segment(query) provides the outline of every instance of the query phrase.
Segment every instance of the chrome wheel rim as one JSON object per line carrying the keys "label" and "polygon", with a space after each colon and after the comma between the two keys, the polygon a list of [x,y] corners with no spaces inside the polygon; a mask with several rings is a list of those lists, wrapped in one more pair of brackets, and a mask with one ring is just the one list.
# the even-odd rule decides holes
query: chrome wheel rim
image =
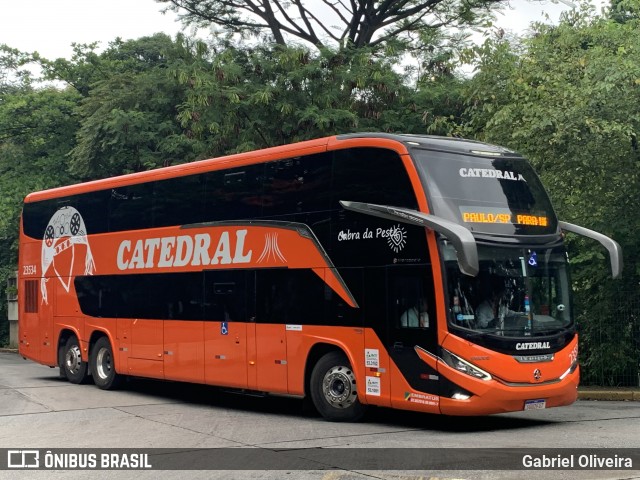
{"label": "chrome wheel rim", "polygon": [[102,347],[98,352],[96,359],[96,372],[100,379],[104,380],[108,379],[111,373],[113,367],[111,354],[108,348]]}
{"label": "chrome wheel rim", "polygon": [[357,397],[355,376],[350,368],[343,366],[335,366],[328,370],[323,379],[322,389],[325,400],[332,406],[336,408],[343,409],[350,407],[355,401]]}
{"label": "chrome wheel rim", "polygon": [[82,361],[80,349],[78,345],[74,345],[67,350],[65,357],[65,362],[67,370],[72,374],[77,374],[80,370],[82,365]]}

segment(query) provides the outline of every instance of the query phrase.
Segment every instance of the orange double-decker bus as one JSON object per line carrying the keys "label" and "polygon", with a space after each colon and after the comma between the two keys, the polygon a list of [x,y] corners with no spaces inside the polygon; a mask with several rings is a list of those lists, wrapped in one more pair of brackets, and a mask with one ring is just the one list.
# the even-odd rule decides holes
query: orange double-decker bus
{"label": "orange double-decker bus", "polygon": [[526,160],[510,150],[477,142],[450,138],[370,133],[342,135],[32,193],[25,199],[21,222],[19,262],[19,351],[23,357],[54,367],[73,384],[91,379],[101,389],[113,389],[125,375],[216,385],[246,391],[309,397],[322,415],[329,420],[357,420],[369,405],[456,415],[476,415],[568,405],[576,399],[579,376],[577,335],[572,315],[569,271],[562,230],[595,238],[609,250],[613,277],[620,275],[622,263],[619,245],[605,236],[558,220],[542,184]]}

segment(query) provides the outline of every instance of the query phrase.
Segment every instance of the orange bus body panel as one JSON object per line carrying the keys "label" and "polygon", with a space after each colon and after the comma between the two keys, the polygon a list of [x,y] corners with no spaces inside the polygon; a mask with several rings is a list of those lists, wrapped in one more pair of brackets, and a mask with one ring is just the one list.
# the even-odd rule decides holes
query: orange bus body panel
{"label": "orange bus body panel", "polygon": [[163,320],[163,338],[164,342],[163,355],[165,379],[191,382],[196,383],[205,383],[205,362],[204,351],[205,347],[204,336],[204,321],[189,321]]}
{"label": "orange bus body panel", "polygon": [[[242,322],[219,318],[192,320],[121,318],[93,318],[82,314],[73,278],[85,275],[124,275],[196,272],[206,270],[288,268],[312,270],[347,306],[359,308],[339,273],[313,235],[299,226],[267,224],[250,220],[95,234],[87,233],[90,243],[59,244],[53,271],[42,272],[26,269],[19,273],[19,286],[31,280],[39,292],[37,312],[26,312],[25,288],[19,288],[20,318],[20,355],[51,367],[57,365],[58,345],[64,331],[79,338],[83,360],[88,362],[93,335],[106,334],[113,348],[116,370],[119,374],[198,383],[290,395],[307,396],[305,384],[313,367],[306,362],[316,347],[339,349],[345,353],[358,380],[358,397],[363,404],[450,415],[477,415],[522,410],[527,399],[545,399],[548,407],[571,404],[576,399],[579,369],[567,373],[577,358],[577,337],[548,363],[519,363],[511,356],[494,352],[448,333],[446,321],[437,321],[437,344],[472,362],[493,376],[491,380],[480,380],[453,369],[434,356],[417,352],[425,366],[474,395],[465,401],[414,390],[387,351],[388,347],[372,328],[305,324],[304,318],[278,323],[256,323],[253,319]],[[321,139],[85,183],[29,194],[24,203],[43,201],[100,190],[325,152],[360,147],[375,147],[395,151],[403,163],[416,196],[420,212],[429,213],[427,195],[406,146],[394,139],[369,137],[347,138],[330,137]],[[21,229],[19,266],[41,266],[44,240],[27,238]],[[425,228],[435,292],[444,292],[443,275],[435,232]],[[446,320],[448,313],[444,295],[436,295],[435,317]],[[542,372],[542,378],[521,383],[535,368]],[[561,381],[545,383],[547,378]]]}
{"label": "orange bus body panel", "polygon": [[221,334],[225,328],[222,321],[206,321],[204,325],[205,384],[216,385],[244,389],[248,388],[256,389],[248,386],[248,345],[249,341],[248,330],[251,324],[239,322],[229,322],[226,327],[227,333]]}

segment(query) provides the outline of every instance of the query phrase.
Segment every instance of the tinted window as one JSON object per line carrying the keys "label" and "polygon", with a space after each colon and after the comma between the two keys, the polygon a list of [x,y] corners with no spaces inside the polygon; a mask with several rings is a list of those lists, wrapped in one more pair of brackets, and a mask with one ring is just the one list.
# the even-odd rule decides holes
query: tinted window
{"label": "tinted window", "polygon": [[[338,295],[314,272],[306,269],[279,269],[275,270],[256,270],[256,320],[261,323],[314,324],[319,325],[333,324],[337,325],[352,324],[359,321],[360,311],[346,305]],[[351,285],[357,289],[358,285],[351,281]]]}
{"label": "tinted window", "polygon": [[293,324],[312,323],[319,323],[324,316],[325,294],[324,296],[325,283],[311,271],[305,270],[278,269],[257,271],[256,297],[257,321],[261,323],[289,323]]}
{"label": "tinted window", "polygon": [[263,198],[263,215],[268,217],[286,214],[327,210],[330,206],[331,166],[331,155],[327,154],[314,155],[283,160],[266,164]]}
{"label": "tinted window", "polygon": [[549,199],[539,179],[527,161],[522,158],[490,158],[421,150],[415,150],[414,155],[421,174],[428,187],[428,194],[433,212],[437,215],[461,223],[476,232],[507,234],[541,234],[556,233],[557,221]]}
{"label": "tinted window", "polygon": [[72,205],[79,211],[82,216],[86,226],[87,234],[93,234],[108,232],[108,219],[109,203],[111,196],[111,190],[105,190],[89,193],[72,197]]}
{"label": "tinted window", "polygon": [[55,201],[43,201],[45,202],[29,203],[24,204],[22,215],[23,226],[24,234],[32,238],[41,239],[44,237],[44,233],[50,219],[55,213],[57,209],[57,205]]}
{"label": "tinted window", "polygon": [[[75,277],[74,284],[82,313],[89,316],[108,318],[122,318],[227,321],[273,323],[360,325],[362,310],[348,306],[313,270],[301,269],[269,269],[265,270],[238,270],[156,274],[81,276]],[[362,303],[362,270],[345,271],[347,285],[358,302]]]}
{"label": "tinted window", "polygon": [[328,307],[328,317],[335,319],[335,324],[340,325],[362,326],[365,304],[364,279],[365,273],[363,268],[343,268],[338,270],[343,280],[346,287],[350,292],[357,303],[359,308],[354,308],[348,305],[341,297],[331,290],[329,293],[331,301]]}
{"label": "tinted window", "polygon": [[241,167],[223,171],[216,171],[205,174],[205,194],[204,201],[205,221],[218,221],[253,218],[260,215],[262,208],[262,188],[264,164]]}
{"label": "tinted window", "polygon": [[[60,202],[74,206],[83,217],[89,234],[195,223],[290,215],[291,221],[305,221],[309,213],[340,209],[338,200],[346,200],[417,208],[415,196],[400,157],[390,150],[371,148],[358,148],[230,169],[89,193],[63,199],[25,204],[23,216],[25,233],[33,238],[41,238],[49,220],[56,211]],[[323,231],[328,235],[328,224],[312,226]],[[329,220],[325,215],[321,222]]]}
{"label": "tinted window", "polygon": [[413,189],[401,159],[398,154],[390,150],[371,148],[359,148],[335,152],[333,183],[334,194],[333,205],[337,209],[337,201],[342,200],[415,208],[417,204]]}
{"label": "tinted window", "polygon": [[204,221],[203,209],[204,179],[202,175],[192,175],[184,177],[176,178],[156,182],[154,188],[154,225],[158,227],[178,225],[185,225]]}
{"label": "tinted window", "polygon": [[42,238],[48,223],[57,210],[65,206],[70,206],[76,208],[82,216],[88,234],[96,234],[108,232],[108,216],[111,193],[110,189],[79,195],[32,203],[25,203],[23,211],[24,230],[25,234],[33,238]]}
{"label": "tinted window", "polygon": [[76,277],[75,282],[76,291],[81,309],[84,314],[95,317],[157,319],[198,320],[203,318],[203,273],[193,273],[118,275]]}
{"label": "tinted window", "polygon": [[153,182],[116,188],[111,190],[109,221],[109,227],[110,231],[117,231],[143,229],[152,227],[154,208]]}
{"label": "tinted window", "polygon": [[253,303],[253,283],[254,275],[252,271],[237,270],[233,271],[213,271],[205,272],[205,301],[204,316],[205,320],[224,321],[236,321],[245,322],[254,320]]}

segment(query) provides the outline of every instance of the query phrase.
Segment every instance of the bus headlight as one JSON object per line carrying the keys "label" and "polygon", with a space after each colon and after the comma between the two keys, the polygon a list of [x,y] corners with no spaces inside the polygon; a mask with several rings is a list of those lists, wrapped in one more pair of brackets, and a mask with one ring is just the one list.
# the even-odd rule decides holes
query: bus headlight
{"label": "bus headlight", "polygon": [[442,359],[447,365],[459,371],[476,378],[487,381],[492,379],[491,375],[483,370],[475,366],[447,350],[442,349]]}

